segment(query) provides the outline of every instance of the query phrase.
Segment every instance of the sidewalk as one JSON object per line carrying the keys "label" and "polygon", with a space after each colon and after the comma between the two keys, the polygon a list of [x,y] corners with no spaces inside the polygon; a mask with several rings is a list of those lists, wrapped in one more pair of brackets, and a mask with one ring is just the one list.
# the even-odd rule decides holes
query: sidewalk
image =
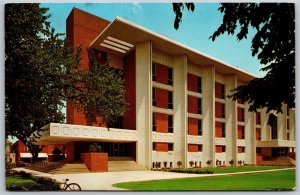
{"label": "sidewalk", "polygon": [[55,175],[33,171],[23,168],[15,168],[15,170],[20,171],[24,171],[29,172],[37,176],[49,177],[58,181],[61,182],[68,177],[70,183],[74,182],[79,184],[83,190],[106,191],[114,191],[127,190],[114,187],[111,185],[118,183],[124,182],[141,181],[151,180],[168,179],[181,178],[202,177],[209,177],[225,175],[231,175],[253,173],[266,172],[270,172],[283,170],[296,169],[294,168],[288,168],[268,170],[255,171],[241,172],[232,173],[212,174],[192,174],[178,173],[158,171],[133,171],[111,172],[92,173],[70,174],[55,174]]}

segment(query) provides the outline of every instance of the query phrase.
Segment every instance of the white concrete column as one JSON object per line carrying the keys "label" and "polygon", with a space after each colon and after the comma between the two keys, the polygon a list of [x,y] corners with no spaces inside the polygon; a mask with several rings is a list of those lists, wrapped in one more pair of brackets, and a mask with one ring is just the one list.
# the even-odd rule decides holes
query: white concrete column
{"label": "white concrete column", "polygon": [[269,116],[270,115],[266,114],[267,109],[266,108],[262,108],[264,109],[261,109],[261,141],[266,141],[271,140],[270,127],[268,124],[268,120]]}
{"label": "white concrete column", "polygon": [[151,97],[151,86],[152,80],[151,76],[152,56],[152,45],[150,41],[145,41],[147,42],[140,43],[136,45],[136,106],[136,126],[138,142],[137,143],[136,155],[137,163],[146,167],[147,168],[151,168],[151,159],[152,143],[151,138],[152,122]]}
{"label": "white concrete column", "polygon": [[255,164],[256,162],[256,133],[255,122],[254,117],[255,119],[255,113],[253,112],[248,112],[250,106],[246,102],[245,107],[245,164]]}
{"label": "white concrete column", "polygon": [[203,151],[202,155],[203,155],[202,159],[203,159],[202,165],[206,167],[206,161],[208,160],[212,160],[212,161],[211,165],[215,165],[215,159],[214,155],[215,151],[215,67],[213,66],[206,66],[201,70],[203,70],[202,83],[202,104],[203,132]]}
{"label": "white concrete column", "polygon": [[174,131],[174,165],[176,165],[178,161],[181,161],[185,167],[188,167],[187,163],[187,105],[187,56],[175,56],[174,59],[174,67],[173,71],[174,75],[173,83],[174,87],[173,97],[174,105],[174,115],[173,119],[174,121],[173,125]]}
{"label": "white concrete column", "polygon": [[290,127],[290,137],[291,139],[289,140],[294,141],[296,141],[296,130],[295,123],[296,125],[295,116],[295,111],[294,109],[290,109],[289,113]]}
{"label": "white concrete column", "polygon": [[[226,98],[225,110],[226,112],[225,117],[226,115],[226,164],[229,164],[229,160],[233,159],[235,164],[237,164],[237,101],[233,101],[230,99]],[[226,95],[228,95],[232,93],[229,91],[237,87],[237,79],[236,75],[227,75],[225,81],[225,85]]]}
{"label": "white concrete column", "polygon": [[277,139],[280,140],[284,140],[286,137],[286,120],[285,111],[285,107],[283,104],[282,109],[283,113],[278,113],[277,118]]}

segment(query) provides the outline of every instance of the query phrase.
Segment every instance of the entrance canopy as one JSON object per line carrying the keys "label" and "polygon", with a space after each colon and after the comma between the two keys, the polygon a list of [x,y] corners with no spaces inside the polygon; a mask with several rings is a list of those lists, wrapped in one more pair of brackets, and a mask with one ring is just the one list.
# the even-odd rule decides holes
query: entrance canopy
{"label": "entrance canopy", "polygon": [[63,144],[68,142],[79,141],[95,141],[118,142],[137,142],[137,134],[136,130],[119,129],[113,128],[109,128],[109,131],[107,128],[103,127],[86,126],[78,125],[63,124],[55,123],[50,123],[42,128],[42,132],[38,133],[42,136],[36,140],[38,145],[48,145]]}

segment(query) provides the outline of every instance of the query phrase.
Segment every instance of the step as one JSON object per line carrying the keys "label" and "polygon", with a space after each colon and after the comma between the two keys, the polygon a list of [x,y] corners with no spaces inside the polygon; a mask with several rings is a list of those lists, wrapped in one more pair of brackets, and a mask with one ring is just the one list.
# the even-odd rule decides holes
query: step
{"label": "step", "polygon": [[118,160],[120,161],[109,161],[108,164],[108,170],[109,172],[122,171],[130,171],[143,170],[147,170],[146,168],[142,166],[137,164],[136,162],[131,160],[132,161],[127,160],[123,161]]}
{"label": "step", "polygon": [[80,173],[90,173],[89,169],[87,168],[85,164],[81,163],[69,163],[71,164],[66,164],[62,167],[50,173],[55,174],[63,174]]}

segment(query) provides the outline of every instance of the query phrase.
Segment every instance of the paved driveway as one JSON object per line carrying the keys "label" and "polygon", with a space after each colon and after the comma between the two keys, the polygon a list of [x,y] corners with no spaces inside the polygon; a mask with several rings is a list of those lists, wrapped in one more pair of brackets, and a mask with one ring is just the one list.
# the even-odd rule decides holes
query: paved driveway
{"label": "paved driveway", "polygon": [[[82,190],[88,190],[107,191],[105,190],[116,191],[123,190],[125,189],[116,188],[111,185],[117,183],[133,181],[140,181],[162,179],[181,178],[200,177],[207,176],[211,176],[228,175],[226,174],[212,174],[208,175],[190,174],[176,173],[156,171],[131,171],[113,172],[91,173],[69,174],[49,174],[33,171],[27,169],[21,168],[15,168],[20,171],[24,170],[28,172],[32,172],[33,175],[49,177],[61,182],[66,178],[70,179],[69,183],[73,182],[77,183],[81,186]],[[251,172],[265,172],[278,171],[279,169],[275,170],[253,171]],[[233,174],[244,174],[250,172],[244,172],[242,173],[230,173]],[[279,170],[293,169],[295,168],[287,168],[285,169],[281,169]]]}

